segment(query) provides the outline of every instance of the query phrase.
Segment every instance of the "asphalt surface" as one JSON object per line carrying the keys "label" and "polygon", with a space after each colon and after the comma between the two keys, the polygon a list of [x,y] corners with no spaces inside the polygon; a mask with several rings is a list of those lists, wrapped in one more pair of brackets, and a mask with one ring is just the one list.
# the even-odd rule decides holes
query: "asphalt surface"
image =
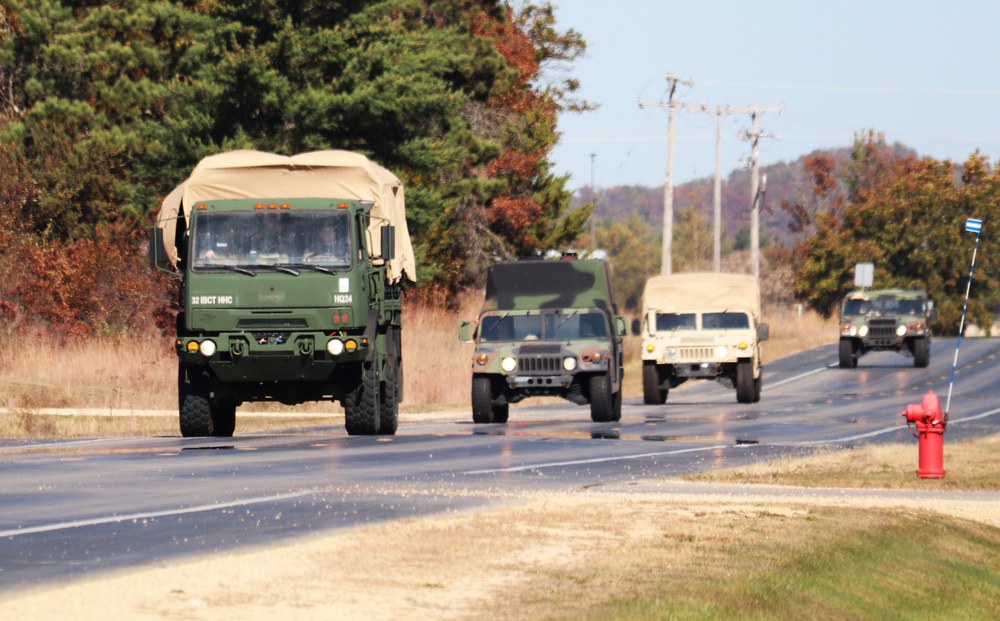
{"label": "asphalt surface", "polygon": [[[914,369],[911,359],[892,353],[869,354],[856,369],[838,369],[836,345],[822,347],[766,364],[761,402],[750,405],[736,404],[735,392],[712,382],[692,382],[670,393],[666,405],[644,406],[639,398],[627,398],[620,423],[591,423],[588,408],[567,404],[512,406],[508,425],[474,425],[469,414],[426,423],[404,417],[394,437],[348,437],[342,427],[312,427],[265,434],[239,434],[229,439],[191,439],[168,437],[0,443],[0,591],[72,577],[95,571],[148,564],[183,555],[218,552],[360,525],[507,502],[523,491],[568,490],[604,485],[618,487],[791,455],[805,455],[819,448],[847,448],[868,443],[903,442],[916,444],[900,413],[932,389],[946,406],[956,340],[935,339],[930,368]],[[963,339],[944,444],[962,439],[1000,432],[1000,384],[996,381],[1000,339]]]}

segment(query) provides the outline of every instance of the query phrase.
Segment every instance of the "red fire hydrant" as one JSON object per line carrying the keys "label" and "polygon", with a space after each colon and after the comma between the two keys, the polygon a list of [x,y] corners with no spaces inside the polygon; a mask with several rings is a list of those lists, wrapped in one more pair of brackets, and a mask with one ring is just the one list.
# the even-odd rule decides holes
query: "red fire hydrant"
{"label": "red fire hydrant", "polygon": [[906,419],[908,428],[910,423],[916,424],[917,433],[910,432],[918,438],[919,452],[918,468],[916,473],[919,478],[942,478],[946,475],[943,466],[943,436],[947,420],[942,414],[939,399],[932,391],[928,391],[920,405],[908,405],[906,409],[902,414]]}

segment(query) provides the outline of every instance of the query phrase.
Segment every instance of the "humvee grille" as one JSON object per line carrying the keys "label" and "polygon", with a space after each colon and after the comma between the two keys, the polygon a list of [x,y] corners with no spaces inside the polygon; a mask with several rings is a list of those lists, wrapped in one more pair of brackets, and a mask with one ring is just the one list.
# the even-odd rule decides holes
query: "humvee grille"
{"label": "humvee grille", "polygon": [[706,347],[686,347],[684,348],[678,348],[678,357],[680,361],[700,362],[710,360],[714,358],[713,349]]}
{"label": "humvee grille", "polygon": [[535,356],[531,357],[518,357],[518,364],[519,371],[528,373],[537,372],[555,372],[561,370],[561,358],[558,356]]}
{"label": "humvee grille", "polygon": [[895,319],[872,319],[869,323],[869,338],[891,338],[896,336],[896,330],[897,324]]}

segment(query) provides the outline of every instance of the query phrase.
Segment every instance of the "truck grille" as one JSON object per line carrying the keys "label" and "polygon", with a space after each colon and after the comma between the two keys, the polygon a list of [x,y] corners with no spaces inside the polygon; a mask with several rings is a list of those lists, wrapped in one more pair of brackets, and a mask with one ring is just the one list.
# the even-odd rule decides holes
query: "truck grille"
{"label": "truck grille", "polygon": [[271,317],[269,318],[250,318],[240,319],[237,324],[237,329],[250,330],[278,330],[301,329],[308,328],[308,323],[306,319],[300,318],[291,318]]}

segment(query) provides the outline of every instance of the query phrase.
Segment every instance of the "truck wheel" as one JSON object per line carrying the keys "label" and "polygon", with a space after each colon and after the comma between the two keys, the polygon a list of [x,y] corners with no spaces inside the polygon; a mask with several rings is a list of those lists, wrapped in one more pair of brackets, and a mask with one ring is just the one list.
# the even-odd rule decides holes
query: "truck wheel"
{"label": "truck wheel", "polygon": [[668,390],[661,388],[661,379],[656,364],[643,362],[643,397],[644,403],[649,405],[662,404],[666,401]]}
{"label": "truck wheel", "polygon": [[852,341],[848,339],[841,339],[839,342],[839,368],[853,368],[857,366],[857,360],[854,354]]}
{"label": "truck wheel", "polygon": [[199,373],[192,372],[189,377],[185,371],[185,367],[182,362],[178,368],[179,425],[182,437],[203,437],[212,435],[213,425],[211,410],[209,403],[209,390],[207,380]]}
{"label": "truck wheel", "polygon": [[[493,405],[492,382],[490,376],[474,375],[472,379],[472,406],[473,422],[480,424],[486,424],[494,422],[495,414],[495,409]],[[496,422],[506,422],[506,416],[503,421]]]}
{"label": "truck wheel", "polygon": [[212,428],[211,435],[217,437],[232,437],[234,433],[236,424],[236,406],[230,402],[220,403],[210,399],[209,404],[212,423]]}
{"label": "truck wheel", "polygon": [[754,394],[753,403],[758,403],[760,400],[762,388],[762,370],[754,382]]}
{"label": "truck wheel", "polygon": [[349,387],[344,397],[345,419],[345,427],[349,435],[372,435],[378,433],[380,418],[380,412],[378,394],[380,390],[380,385],[377,373],[377,366],[374,362],[366,361],[361,364],[359,372],[354,379],[354,385]]}
{"label": "truck wheel", "polygon": [[738,360],[736,368],[736,379],[737,401],[744,404],[754,402],[754,397],[755,391],[752,362],[749,360]]}
{"label": "truck wheel", "polygon": [[385,380],[381,383],[380,420],[378,428],[378,435],[395,435],[398,428],[398,412],[401,392],[400,388],[401,382],[401,362],[399,356],[399,345],[395,330],[390,329],[387,338],[388,355],[385,373]]}
{"label": "truck wheel", "polygon": [[913,341],[914,366],[920,368],[925,368],[929,365],[930,353],[930,344],[926,338],[921,338]]}
{"label": "truck wheel", "polygon": [[613,420],[613,402],[614,396],[611,391],[611,384],[610,379],[607,374],[599,374],[590,377],[589,384],[591,417],[593,422],[607,422]]}
{"label": "truck wheel", "polygon": [[614,392],[612,399],[613,399],[612,408],[611,421],[616,422],[621,421],[622,407],[622,391],[620,388],[615,394]]}

